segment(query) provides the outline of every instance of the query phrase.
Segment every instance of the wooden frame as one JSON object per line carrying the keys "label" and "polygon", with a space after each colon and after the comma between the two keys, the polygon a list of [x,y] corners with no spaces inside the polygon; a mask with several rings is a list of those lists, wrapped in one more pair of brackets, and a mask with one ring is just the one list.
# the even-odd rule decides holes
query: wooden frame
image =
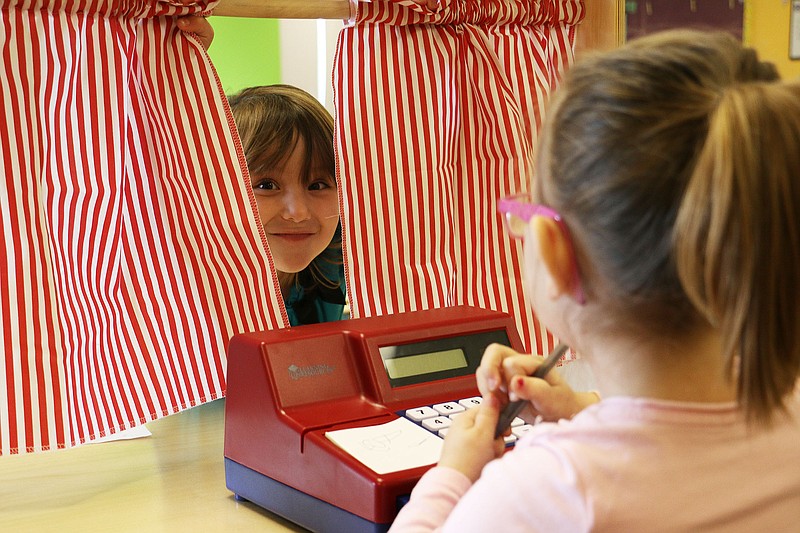
{"label": "wooden frame", "polygon": [[586,15],[578,30],[576,37],[575,50],[576,56],[580,56],[581,52],[592,50],[602,51],[611,49],[621,46],[625,41],[625,25],[624,0],[585,0]]}
{"label": "wooden frame", "polygon": [[[297,19],[349,19],[351,15],[351,0],[221,0],[214,10],[214,15],[221,16]],[[624,41],[624,0],[586,0],[586,17],[577,34],[576,55],[586,50],[606,50],[620,46]]]}
{"label": "wooden frame", "polygon": [[258,18],[311,19],[349,19],[351,14],[350,0],[221,0],[214,10],[214,15],[219,16],[250,17]]}

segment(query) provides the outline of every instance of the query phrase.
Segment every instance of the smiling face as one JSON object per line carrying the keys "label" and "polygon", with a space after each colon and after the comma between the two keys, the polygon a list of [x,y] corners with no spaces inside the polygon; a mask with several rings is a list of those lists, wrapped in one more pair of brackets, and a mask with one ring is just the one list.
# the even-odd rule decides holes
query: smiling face
{"label": "smiling face", "polygon": [[280,273],[296,273],[306,268],[331,242],[339,222],[338,197],[335,180],[328,169],[313,165],[306,171],[307,150],[303,137],[298,137],[293,151],[283,160],[276,163],[270,168],[262,168],[258,175],[251,176],[253,190],[256,198],[260,218],[264,226],[276,269]]}
{"label": "smiling face", "polygon": [[248,168],[261,222],[264,227],[283,294],[298,281],[298,273],[306,269],[315,284],[336,285],[339,279],[327,279],[318,267],[323,264],[341,264],[341,243],[335,237],[339,221],[338,200],[335,177],[336,168],[333,144],[334,124],[332,116],[313,96],[299,88],[286,85],[272,85],[247,88],[229,98]]}

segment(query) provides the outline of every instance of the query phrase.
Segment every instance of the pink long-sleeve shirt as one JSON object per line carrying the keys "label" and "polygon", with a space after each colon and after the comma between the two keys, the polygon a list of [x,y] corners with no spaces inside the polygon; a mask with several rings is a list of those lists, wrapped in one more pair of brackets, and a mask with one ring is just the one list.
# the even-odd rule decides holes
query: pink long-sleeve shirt
{"label": "pink long-sleeve shirt", "polygon": [[459,532],[515,532],[639,531],[800,532],[800,387],[789,404],[789,416],[778,416],[770,429],[748,427],[734,404],[693,404],[621,397],[609,398],[584,410],[571,420],[539,425],[519,441],[514,450],[487,465],[473,486],[463,474],[449,468],[435,467],[423,476],[392,526],[391,533],[417,532],[437,530]]}

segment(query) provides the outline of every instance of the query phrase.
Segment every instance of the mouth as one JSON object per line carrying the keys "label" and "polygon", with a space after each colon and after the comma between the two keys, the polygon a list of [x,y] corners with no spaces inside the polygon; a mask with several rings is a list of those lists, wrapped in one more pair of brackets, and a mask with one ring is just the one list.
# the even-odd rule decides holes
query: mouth
{"label": "mouth", "polygon": [[297,232],[288,232],[284,233],[278,232],[268,234],[270,238],[275,237],[286,240],[293,241],[300,241],[312,237],[315,233],[305,232],[301,233]]}

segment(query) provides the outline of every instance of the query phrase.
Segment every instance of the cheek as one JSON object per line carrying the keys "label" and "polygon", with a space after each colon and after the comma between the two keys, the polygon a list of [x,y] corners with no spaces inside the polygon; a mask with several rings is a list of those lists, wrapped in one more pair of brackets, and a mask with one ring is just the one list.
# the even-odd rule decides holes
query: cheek
{"label": "cheek", "polygon": [[339,218],[338,213],[334,216],[332,216],[321,220],[321,229],[320,233],[324,236],[324,241],[327,245],[332,239],[334,235],[339,224]]}
{"label": "cheek", "polygon": [[314,199],[316,204],[315,210],[324,224],[326,220],[334,219],[338,224],[339,214],[339,200],[337,190],[332,188],[325,191],[325,194]]}
{"label": "cheek", "polygon": [[332,237],[339,222],[339,208],[338,197],[333,189],[333,194],[329,195],[323,199],[319,199],[315,207],[315,211],[323,232],[327,236],[329,241]]}
{"label": "cheek", "polygon": [[280,213],[280,204],[276,200],[256,195],[256,204],[259,217],[262,224],[266,223]]}

